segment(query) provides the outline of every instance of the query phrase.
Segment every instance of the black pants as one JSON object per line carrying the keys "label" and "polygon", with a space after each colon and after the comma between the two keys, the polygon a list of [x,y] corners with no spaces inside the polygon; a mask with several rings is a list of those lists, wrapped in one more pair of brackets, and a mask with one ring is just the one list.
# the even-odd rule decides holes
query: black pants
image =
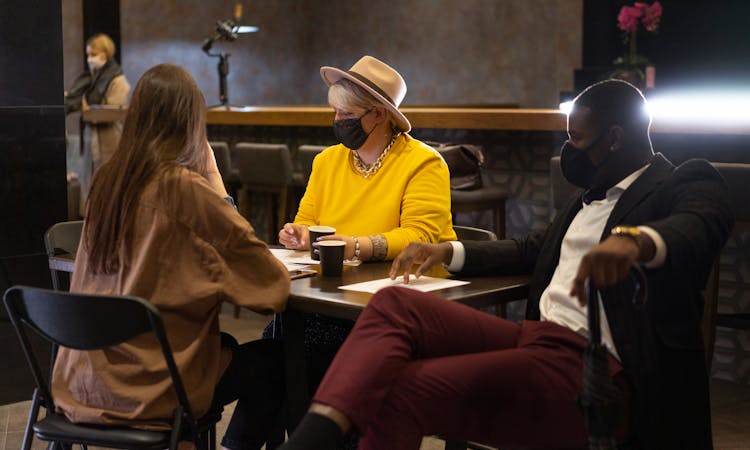
{"label": "black pants", "polygon": [[284,358],[283,347],[281,341],[264,339],[250,342],[239,345],[232,336],[222,333],[222,347],[231,347],[233,354],[231,362],[215,389],[213,404],[216,409],[237,400],[237,404],[221,444],[229,449],[236,450],[260,449],[278,423],[285,396]]}

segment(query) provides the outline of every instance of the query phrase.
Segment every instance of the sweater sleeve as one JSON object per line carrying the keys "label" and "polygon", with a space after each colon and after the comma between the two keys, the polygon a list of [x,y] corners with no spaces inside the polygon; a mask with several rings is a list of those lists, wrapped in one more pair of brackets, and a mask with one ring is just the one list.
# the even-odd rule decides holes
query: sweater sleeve
{"label": "sweater sleeve", "polygon": [[[192,194],[187,196],[183,201],[200,203],[200,208],[193,208],[187,217],[192,223],[192,229],[214,248],[218,259],[219,279],[224,300],[250,309],[260,313],[278,312],[285,308],[290,288],[290,278],[287,269],[270,251],[265,243],[256,236],[253,227],[201,177],[192,174]],[[185,204],[182,210],[187,210],[189,206]]]}
{"label": "sweater sleeve", "polygon": [[320,189],[320,171],[322,170],[320,164],[320,154],[314,158],[311,172],[305,192],[299,204],[297,213],[293,222],[309,226],[318,224],[318,219],[317,194]]}
{"label": "sweater sleeve", "polygon": [[388,251],[387,258],[392,259],[396,256],[411,242],[424,242],[433,243],[457,239],[451,225],[449,170],[444,161],[438,154],[434,153],[420,164],[412,174],[406,186],[401,204],[400,226],[384,233],[388,243]]}

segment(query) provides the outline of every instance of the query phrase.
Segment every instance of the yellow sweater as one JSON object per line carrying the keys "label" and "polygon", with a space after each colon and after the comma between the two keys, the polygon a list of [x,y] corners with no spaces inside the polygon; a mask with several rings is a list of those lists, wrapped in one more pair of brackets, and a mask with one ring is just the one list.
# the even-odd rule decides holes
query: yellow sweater
{"label": "yellow sweater", "polygon": [[388,259],[394,258],[411,242],[429,242],[433,243],[457,239],[451,221],[449,175],[448,168],[441,156],[431,147],[403,133],[396,140],[383,161],[382,166],[375,174],[366,179],[355,171],[351,150],[340,144],[327,148],[315,158],[310,179],[294,222],[309,225],[325,225],[335,227],[338,235],[367,236],[373,234],[384,234],[388,243]]}

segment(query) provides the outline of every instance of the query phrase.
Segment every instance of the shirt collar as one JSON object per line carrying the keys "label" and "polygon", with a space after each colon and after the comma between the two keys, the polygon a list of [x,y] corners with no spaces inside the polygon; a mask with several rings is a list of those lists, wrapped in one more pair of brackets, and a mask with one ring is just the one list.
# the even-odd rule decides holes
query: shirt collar
{"label": "shirt collar", "polygon": [[637,180],[640,176],[650,165],[650,163],[645,165],[639,169],[635,171],[607,190],[605,196],[605,200],[610,200],[617,199],[631,184]]}

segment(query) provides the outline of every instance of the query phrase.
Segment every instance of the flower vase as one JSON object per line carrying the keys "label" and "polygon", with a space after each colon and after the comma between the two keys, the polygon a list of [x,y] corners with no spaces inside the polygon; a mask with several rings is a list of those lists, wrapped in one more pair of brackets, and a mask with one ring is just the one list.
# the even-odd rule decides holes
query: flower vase
{"label": "flower vase", "polygon": [[610,78],[619,79],[629,82],[641,90],[647,88],[646,78],[646,74],[644,70],[646,59],[637,53],[637,31],[634,30],[629,33],[628,40],[628,51],[624,57],[619,58],[615,61],[616,65],[616,69],[611,73]]}
{"label": "flower vase", "polygon": [[646,76],[644,70],[636,66],[623,66],[615,69],[610,76],[610,78],[626,81],[641,90],[646,89]]}

